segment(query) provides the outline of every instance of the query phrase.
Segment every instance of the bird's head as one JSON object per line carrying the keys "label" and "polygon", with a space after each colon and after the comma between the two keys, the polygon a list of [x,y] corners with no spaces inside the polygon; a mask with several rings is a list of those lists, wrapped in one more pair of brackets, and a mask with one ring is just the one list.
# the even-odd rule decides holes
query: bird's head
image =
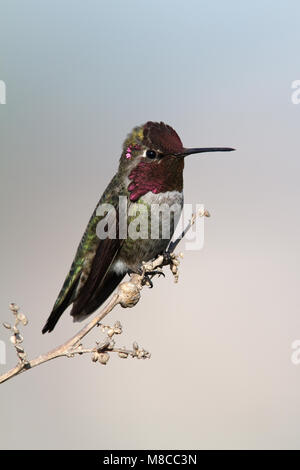
{"label": "bird's head", "polygon": [[130,181],[128,188],[131,200],[136,200],[148,191],[155,193],[170,191],[182,191],[183,185],[183,178],[184,158],[189,155],[207,152],[226,151],[231,151],[235,149],[224,147],[200,148],[187,148],[183,147],[180,137],[172,127],[162,122],[159,123],[150,121],[145,124],[134,128],[124,141],[122,154],[120,160],[120,170],[126,173]]}

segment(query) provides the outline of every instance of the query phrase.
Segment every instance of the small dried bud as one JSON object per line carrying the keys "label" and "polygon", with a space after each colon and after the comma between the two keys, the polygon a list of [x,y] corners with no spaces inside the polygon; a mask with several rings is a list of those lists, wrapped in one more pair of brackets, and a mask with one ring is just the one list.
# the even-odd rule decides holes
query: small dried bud
{"label": "small dried bud", "polygon": [[17,313],[19,309],[18,305],[17,305],[14,303],[10,303],[9,307],[10,309],[13,313]]}
{"label": "small dried bud", "polygon": [[113,328],[110,328],[107,333],[108,336],[111,337],[115,334],[113,333],[115,333]]}
{"label": "small dried bud", "polygon": [[119,297],[119,302],[121,306],[125,308],[129,307],[130,308],[136,305],[140,298],[140,290],[138,286],[132,282],[128,281],[129,282],[124,282],[119,285],[118,293]]}
{"label": "small dried bud", "polygon": [[207,217],[211,217],[211,215],[208,210],[205,210],[204,212],[204,216]]}
{"label": "small dried bud", "polygon": [[138,342],[133,342],[133,348],[136,352],[139,348],[139,347],[137,343]]}
{"label": "small dried bud", "polygon": [[110,342],[110,341],[107,337],[105,340],[100,343],[97,343],[99,351],[100,350],[102,350],[107,348],[108,346],[109,348]]}
{"label": "small dried bud", "polygon": [[14,335],[12,335],[10,338],[11,343],[15,345],[16,343],[17,345],[16,336]]}
{"label": "small dried bud", "polygon": [[94,352],[92,355],[92,360],[93,362],[97,362],[99,358],[99,354],[98,352]]}
{"label": "small dried bud", "polygon": [[7,323],[3,323],[3,326],[7,329],[11,329],[11,325]]}
{"label": "small dried bud", "polygon": [[171,270],[173,274],[176,274],[178,270],[177,266],[174,264],[171,266]]}
{"label": "small dried bud", "polygon": [[25,327],[28,323],[28,321],[26,317],[23,313],[19,313],[17,314],[17,318]]}
{"label": "small dried bud", "polygon": [[111,340],[108,345],[107,348],[109,350],[113,350],[113,349],[115,346],[115,341],[113,340]]}
{"label": "small dried bud", "polygon": [[123,351],[120,351],[118,354],[119,357],[122,358],[128,358],[128,353]]}
{"label": "small dried bud", "polygon": [[99,354],[99,358],[98,360],[101,364],[106,365],[110,357],[108,353],[104,352],[106,353],[101,353]]}
{"label": "small dried bud", "polygon": [[117,334],[121,334],[122,332],[122,326],[120,322],[118,320],[114,325],[114,333]]}
{"label": "small dried bud", "polygon": [[23,337],[18,333],[17,333],[14,335],[16,339],[16,343],[22,343],[23,341]]}

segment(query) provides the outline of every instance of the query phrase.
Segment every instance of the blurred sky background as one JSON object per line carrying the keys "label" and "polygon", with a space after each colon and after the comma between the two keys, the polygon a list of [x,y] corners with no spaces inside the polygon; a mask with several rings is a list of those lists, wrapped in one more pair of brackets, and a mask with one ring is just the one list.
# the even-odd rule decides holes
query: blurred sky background
{"label": "blurred sky background", "polygon": [[[52,335],[41,336],[41,331],[63,282],[87,222],[99,198],[117,168],[121,144],[132,127],[150,120],[166,121],[177,130],[185,146],[234,146],[237,152],[190,157],[185,166],[185,202],[203,203],[213,216],[205,224],[205,243],[202,251],[186,251],[181,267],[179,285],[175,285],[170,275],[155,282],[154,290],[144,289],[141,301],[134,309],[115,309],[107,323],[120,319],[125,331],[117,344],[129,346],[134,339],[153,354],[150,361],[125,360],[113,356],[107,366],[94,365],[88,357],[54,360],[0,386],[0,448],[168,449],[299,448],[300,420],[300,368],[291,363],[291,343],[300,336],[299,265],[299,194],[299,135],[300,105],[291,104],[291,81],[299,79],[300,5],[298,1],[179,0],[79,0],[0,0],[0,77],[7,85],[7,103],[0,106],[0,136],[1,274],[0,293],[1,321],[10,321],[9,302],[18,302],[31,321],[24,331],[26,350],[31,358],[62,343],[79,329],[65,313]],[[7,365],[0,365],[0,374],[17,363],[4,328],[0,339],[7,341]],[[99,331],[85,340],[84,345],[93,345]]]}

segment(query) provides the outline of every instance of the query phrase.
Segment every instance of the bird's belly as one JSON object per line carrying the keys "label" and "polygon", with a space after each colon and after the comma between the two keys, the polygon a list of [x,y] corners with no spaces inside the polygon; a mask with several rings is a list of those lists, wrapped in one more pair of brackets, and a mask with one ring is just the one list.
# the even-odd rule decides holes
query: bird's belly
{"label": "bird's belly", "polygon": [[[129,269],[135,271],[137,271],[143,261],[147,261],[154,258],[159,254],[165,251],[172,237],[180,216],[183,204],[183,193],[175,191],[171,191],[156,195],[151,192],[144,195],[137,203],[131,204],[129,214],[128,231],[128,235],[124,242],[116,260],[113,266],[114,271],[121,273],[125,272]],[[142,218],[139,217],[142,212]]]}

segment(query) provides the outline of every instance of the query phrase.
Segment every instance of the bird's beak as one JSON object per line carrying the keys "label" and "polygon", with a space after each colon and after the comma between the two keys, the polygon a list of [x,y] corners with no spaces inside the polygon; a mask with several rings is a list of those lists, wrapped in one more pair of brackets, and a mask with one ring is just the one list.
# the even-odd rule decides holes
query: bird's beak
{"label": "bird's beak", "polygon": [[236,150],[234,148],[224,147],[210,147],[208,148],[184,148],[183,151],[177,156],[185,157],[189,155],[194,154],[210,152],[219,152],[232,151]]}

